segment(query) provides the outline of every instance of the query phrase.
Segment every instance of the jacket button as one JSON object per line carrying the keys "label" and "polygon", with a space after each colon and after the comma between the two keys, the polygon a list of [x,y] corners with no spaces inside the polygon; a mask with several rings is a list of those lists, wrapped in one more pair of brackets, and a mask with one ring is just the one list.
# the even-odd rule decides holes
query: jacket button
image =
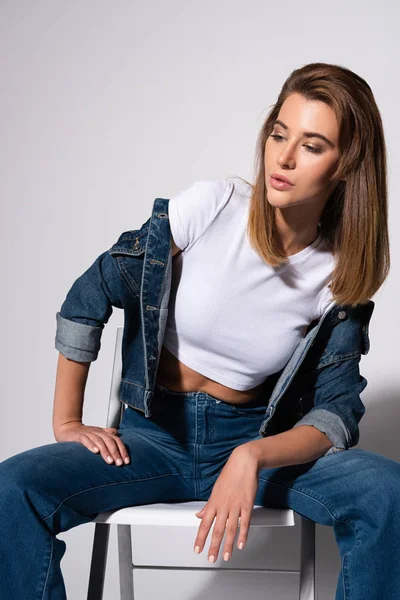
{"label": "jacket button", "polygon": [[338,314],[338,318],[340,319],[344,319],[346,316],[346,312],[344,311],[339,311]]}

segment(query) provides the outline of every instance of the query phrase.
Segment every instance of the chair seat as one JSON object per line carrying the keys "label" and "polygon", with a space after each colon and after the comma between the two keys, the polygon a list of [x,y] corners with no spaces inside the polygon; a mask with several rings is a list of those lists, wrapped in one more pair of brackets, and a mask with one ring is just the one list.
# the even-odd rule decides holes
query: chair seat
{"label": "chair seat", "polygon": [[[189,501],[180,503],[159,503],[134,506],[100,513],[92,522],[96,523],[142,525],[184,526],[198,526],[201,520],[194,514],[200,510],[205,506],[205,501]],[[250,527],[295,526],[294,511],[291,509],[259,506],[255,505],[252,512]]]}

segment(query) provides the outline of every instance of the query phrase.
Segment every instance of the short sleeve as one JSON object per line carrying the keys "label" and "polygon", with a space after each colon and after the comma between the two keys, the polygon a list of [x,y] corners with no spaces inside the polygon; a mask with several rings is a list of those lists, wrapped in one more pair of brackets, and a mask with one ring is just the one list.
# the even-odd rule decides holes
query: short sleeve
{"label": "short sleeve", "polygon": [[234,185],[229,180],[199,180],[194,183],[169,200],[169,206],[168,210],[170,223],[171,233],[175,243],[182,250],[186,250],[200,237],[225,205],[231,194]]}
{"label": "short sleeve", "polygon": [[319,319],[324,313],[329,306],[334,304],[334,300],[332,292],[329,284],[324,287],[319,295],[317,306],[316,314],[316,318]]}

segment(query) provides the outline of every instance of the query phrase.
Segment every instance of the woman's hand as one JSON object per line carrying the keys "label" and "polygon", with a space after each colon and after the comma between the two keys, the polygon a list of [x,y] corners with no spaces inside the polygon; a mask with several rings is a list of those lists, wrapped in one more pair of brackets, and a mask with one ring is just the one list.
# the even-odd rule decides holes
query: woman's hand
{"label": "woman's hand", "polygon": [[224,560],[229,560],[232,554],[233,544],[236,534],[240,516],[240,529],[237,546],[240,550],[245,546],[253,508],[258,486],[258,477],[259,469],[257,457],[250,442],[237,447],[231,454],[214,485],[212,492],[205,507],[196,514],[202,521],[194,545],[199,547],[197,553],[202,552],[206,539],[215,517],[216,521],[214,527],[208,557],[209,562],[214,562],[217,558],[221,542],[226,529],[226,538],[223,552]]}
{"label": "woman's hand", "polygon": [[57,442],[75,441],[80,443],[94,453],[100,452],[103,459],[110,464],[114,462],[118,466],[129,463],[129,456],[125,446],[121,440],[117,435],[118,430],[115,428],[105,428],[94,426],[87,426],[80,422],[72,422],[59,426],[55,434],[55,438]]}

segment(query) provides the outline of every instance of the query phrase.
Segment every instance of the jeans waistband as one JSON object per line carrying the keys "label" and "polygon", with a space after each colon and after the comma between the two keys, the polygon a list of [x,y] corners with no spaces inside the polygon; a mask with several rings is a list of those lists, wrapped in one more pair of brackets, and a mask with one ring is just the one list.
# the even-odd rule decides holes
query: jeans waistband
{"label": "jeans waistband", "polygon": [[168,396],[184,399],[186,401],[196,401],[200,397],[211,402],[221,403],[243,407],[251,407],[262,406],[266,404],[267,400],[265,396],[262,392],[259,395],[245,403],[233,403],[219,399],[204,391],[174,391],[161,384],[156,381],[155,388],[156,393],[163,397]]}

